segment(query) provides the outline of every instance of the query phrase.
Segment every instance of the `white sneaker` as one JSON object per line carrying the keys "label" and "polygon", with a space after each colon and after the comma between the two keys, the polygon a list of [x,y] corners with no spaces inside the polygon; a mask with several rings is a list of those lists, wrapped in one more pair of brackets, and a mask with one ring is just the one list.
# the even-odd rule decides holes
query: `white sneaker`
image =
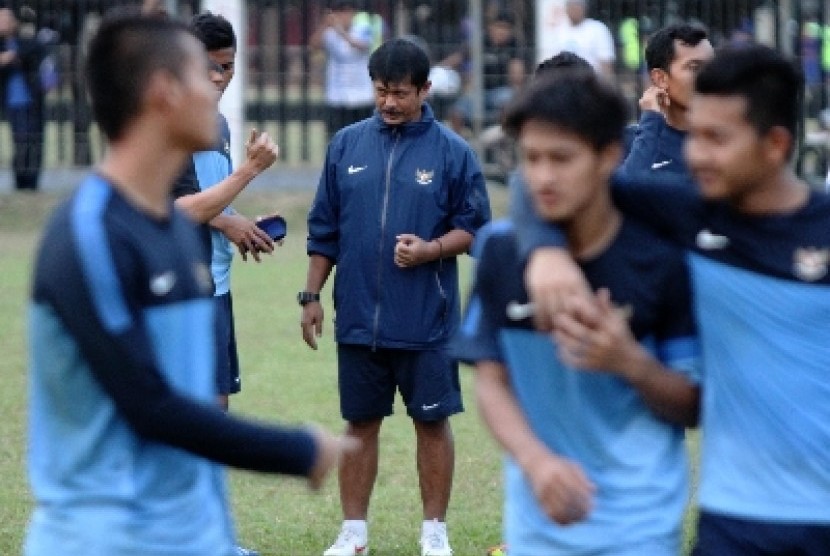
{"label": "white sneaker", "polygon": [[367,556],[369,553],[367,539],[361,537],[351,529],[343,527],[340,532],[336,540],[332,546],[324,552],[323,556]]}
{"label": "white sneaker", "polygon": [[446,528],[446,524],[435,521],[429,531],[423,532],[420,540],[422,556],[452,556],[453,553],[450,547]]}

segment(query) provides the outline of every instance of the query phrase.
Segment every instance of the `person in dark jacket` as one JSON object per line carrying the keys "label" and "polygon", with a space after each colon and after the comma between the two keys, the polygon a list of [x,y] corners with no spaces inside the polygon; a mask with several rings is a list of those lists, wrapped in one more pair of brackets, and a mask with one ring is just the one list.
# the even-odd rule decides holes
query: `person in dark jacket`
{"label": "person in dark jacket", "polygon": [[351,434],[362,440],[361,450],[343,459],[339,474],[341,503],[345,521],[336,542],[324,553],[328,556],[364,555],[368,541],[366,517],[378,466],[378,436],[383,418],[392,414],[395,391],[399,389],[415,428],[417,440],[417,460],[424,516],[421,538],[421,555],[450,556],[445,520],[453,476],[454,448],[448,417],[463,410],[457,367],[445,349],[460,321],[457,256],[467,252],[477,230],[491,218],[486,186],[476,156],[463,139],[439,122],[425,99],[430,90],[428,56],[418,45],[405,39],[393,39],[383,44],[370,58],[369,73],[373,83],[376,109],[372,117],[340,130],[330,142],[316,195],[309,213],[307,250],[310,257],[305,289],[299,295],[303,340],[316,350],[324,317],[319,294],[336,264],[334,295],[341,413]]}
{"label": "person in dark jacket", "polygon": [[715,53],[704,28],[684,23],[670,25],[660,29],[649,40],[644,53],[652,85],[646,89],[639,102],[642,113],[639,123],[635,126],[633,141],[617,173],[634,176],[656,172],[665,173],[686,180],[690,174],[683,158],[683,144],[687,134],[689,105],[694,89],[694,79],[704,64],[712,59]]}
{"label": "person in dark jacket", "polygon": [[11,128],[14,148],[13,161],[13,168],[15,176],[15,185],[18,190],[37,190],[42,159],[44,121],[43,114],[43,99],[44,95],[40,82],[39,71],[44,52],[42,45],[33,37],[24,37],[18,31],[18,21],[13,11],[8,8],[0,8],[0,97],[5,115]]}

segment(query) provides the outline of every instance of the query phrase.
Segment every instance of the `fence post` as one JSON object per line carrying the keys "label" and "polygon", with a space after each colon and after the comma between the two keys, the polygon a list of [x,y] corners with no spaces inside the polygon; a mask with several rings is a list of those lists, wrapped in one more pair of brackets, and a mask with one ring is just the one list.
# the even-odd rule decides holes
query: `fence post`
{"label": "fence post", "polygon": [[480,136],[484,123],[483,73],[483,39],[482,30],[485,25],[481,0],[470,0],[469,4],[471,23],[470,41],[471,67],[471,77],[472,123],[472,132],[475,139],[474,143],[478,145]]}
{"label": "fence post", "polygon": [[246,33],[247,27],[244,4],[243,0],[203,0],[202,9],[224,16],[231,24],[236,35],[237,47],[235,62],[235,76],[224,93],[220,102],[220,110],[227,120],[233,141],[231,154],[234,167],[238,167],[241,163],[244,156],[244,145],[247,135],[245,131],[245,97],[244,92],[246,80],[247,58],[248,58]]}

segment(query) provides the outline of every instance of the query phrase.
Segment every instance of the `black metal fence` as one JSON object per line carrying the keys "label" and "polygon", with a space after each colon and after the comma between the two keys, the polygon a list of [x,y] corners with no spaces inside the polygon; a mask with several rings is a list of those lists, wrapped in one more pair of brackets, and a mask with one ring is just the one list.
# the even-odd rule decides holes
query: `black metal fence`
{"label": "black metal fence", "polygon": [[[641,89],[642,77],[637,54],[650,31],[677,20],[691,20],[707,26],[715,44],[736,40],[762,40],[794,56],[803,56],[804,64],[817,64],[818,72],[809,89],[811,102],[818,108],[826,106],[825,72],[830,66],[830,28],[824,0],[595,0],[590,3],[589,16],[605,22],[615,37],[617,53],[616,74],[635,107]],[[324,56],[306,46],[325,9],[327,0],[246,0],[245,119],[252,125],[272,130],[281,145],[289,145],[290,163],[319,163],[325,141],[323,88]],[[34,9],[33,30],[47,28],[56,31],[59,40],[55,47],[61,84],[46,96],[46,126],[45,165],[53,167],[87,165],[96,160],[103,148],[90,118],[79,72],[87,40],[104,10],[113,6],[137,3],[126,0],[17,0],[6,3],[17,9],[26,4]],[[468,0],[363,0],[364,9],[382,15],[390,37],[404,34],[421,36],[429,46],[433,61],[439,61],[463,44],[470,8]],[[535,0],[481,0],[484,17],[499,10],[509,10],[515,18],[514,31],[517,42],[529,60],[535,59]],[[9,166],[10,137],[5,124],[0,131],[0,168]],[[178,16],[186,18],[201,9],[200,0],[177,0]],[[452,99],[436,99],[436,112],[443,117]]]}

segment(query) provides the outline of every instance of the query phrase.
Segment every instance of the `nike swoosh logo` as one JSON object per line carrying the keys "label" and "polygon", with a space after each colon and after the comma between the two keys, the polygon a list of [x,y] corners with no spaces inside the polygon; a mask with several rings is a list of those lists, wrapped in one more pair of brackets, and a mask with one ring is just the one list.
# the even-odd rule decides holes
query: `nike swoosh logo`
{"label": "nike swoosh logo", "polygon": [[427,411],[434,409],[440,406],[440,403],[441,402],[429,405],[423,404],[422,406],[422,410]]}
{"label": "nike swoosh logo", "polygon": [[651,169],[658,169],[663,167],[671,163],[673,161],[671,160],[664,160],[666,161],[657,162],[652,164]]}
{"label": "nike swoosh logo", "polygon": [[696,235],[696,245],[700,248],[706,250],[717,250],[726,248],[730,243],[729,238],[723,235],[714,234],[707,229],[703,229]]}
{"label": "nike swoosh logo", "polygon": [[169,293],[173,288],[176,282],[176,277],[174,271],[167,271],[151,278],[150,283],[150,289],[153,294],[160,297]]}
{"label": "nike swoosh logo", "polygon": [[354,174],[362,171],[366,169],[367,167],[368,166],[364,166],[356,167],[351,165],[347,168],[348,174]]}

